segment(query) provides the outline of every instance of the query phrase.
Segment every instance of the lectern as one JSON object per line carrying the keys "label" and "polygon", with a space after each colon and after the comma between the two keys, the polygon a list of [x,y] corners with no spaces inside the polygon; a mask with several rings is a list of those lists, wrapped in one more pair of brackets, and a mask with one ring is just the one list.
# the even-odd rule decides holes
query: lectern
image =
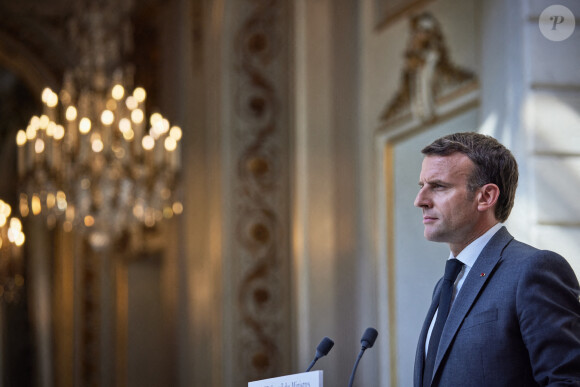
{"label": "lectern", "polygon": [[319,370],[314,371],[284,376],[273,378],[250,382],[248,383],[248,387],[323,387],[323,371]]}

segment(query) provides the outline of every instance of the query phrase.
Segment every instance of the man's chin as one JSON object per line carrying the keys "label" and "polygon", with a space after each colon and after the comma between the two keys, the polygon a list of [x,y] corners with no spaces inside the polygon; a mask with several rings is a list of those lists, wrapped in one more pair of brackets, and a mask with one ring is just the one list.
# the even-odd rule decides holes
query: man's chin
{"label": "man's chin", "polygon": [[424,231],[424,236],[426,240],[433,242],[443,242],[445,241],[441,234],[439,233],[438,233],[433,230],[428,230],[427,227]]}

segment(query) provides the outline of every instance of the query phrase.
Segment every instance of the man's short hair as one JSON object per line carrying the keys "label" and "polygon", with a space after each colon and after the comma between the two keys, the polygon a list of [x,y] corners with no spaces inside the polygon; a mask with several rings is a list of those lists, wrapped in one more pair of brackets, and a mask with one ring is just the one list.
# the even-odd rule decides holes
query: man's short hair
{"label": "man's short hair", "polygon": [[462,132],[445,136],[436,140],[431,144],[422,149],[422,153],[427,156],[431,155],[446,156],[455,153],[463,153],[474,163],[475,167],[467,183],[468,189],[472,192],[486,184],[492,183],[498,186],[500,192],[495,211],[495,216],[501,223],[506,221],[514,204],[515,194],[518,182],[518,168],[517,163],[511,152],[493,137],[473,132]]}

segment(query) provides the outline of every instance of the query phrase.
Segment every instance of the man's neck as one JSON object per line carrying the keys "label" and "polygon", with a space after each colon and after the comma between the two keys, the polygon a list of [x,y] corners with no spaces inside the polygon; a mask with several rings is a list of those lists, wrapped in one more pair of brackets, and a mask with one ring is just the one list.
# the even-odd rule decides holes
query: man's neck
{"label": "man's neck", "polygon": [[499,223],[496,219],[493,223],[489,222],[476,229],[473,234],[471,238],[461,243],[454,244],[452,243],[449,244],[449,247],[453,256],[456,257],[461,253],[461,251],[483,235],[493,227]]}

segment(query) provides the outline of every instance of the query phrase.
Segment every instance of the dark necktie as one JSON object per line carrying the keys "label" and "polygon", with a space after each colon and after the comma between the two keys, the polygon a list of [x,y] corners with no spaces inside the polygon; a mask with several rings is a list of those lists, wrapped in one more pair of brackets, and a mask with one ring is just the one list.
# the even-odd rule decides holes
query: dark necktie
{"label": "dark necktie", "polygon": [[433,375],[433,370],[441,335],[444,326],[450,309],[454,283],[463,266],[463,265],[458,259],[449,259],[446,263],[444,278],[441,292],[439,300],[439,305],[436,320],[430,338],[423,376],[423,387],[430,386]]}

